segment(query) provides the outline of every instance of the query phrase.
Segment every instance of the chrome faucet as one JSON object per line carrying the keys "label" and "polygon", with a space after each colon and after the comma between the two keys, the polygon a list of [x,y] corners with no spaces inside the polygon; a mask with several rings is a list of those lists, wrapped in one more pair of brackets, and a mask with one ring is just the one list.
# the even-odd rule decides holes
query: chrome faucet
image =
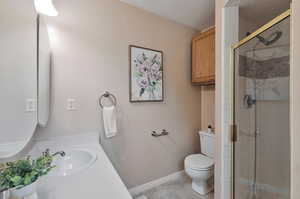
{"label": "chrome faucet", "polygon": [[52,157],[59,155],[62,157],[63,157],[67,154],[63,151],[58,151],[60,152],[57,152],[51,155],[54,156]]}
{"label": "chrome faucet", "polygon": [[67,154],[63,151],[59,151],[53,154],[50,154],[50,149],[46,149],[44,153],[43,151],[43,155],[46,156],[52,156],[53,157],[59,155],[62,157],[63,157]]}

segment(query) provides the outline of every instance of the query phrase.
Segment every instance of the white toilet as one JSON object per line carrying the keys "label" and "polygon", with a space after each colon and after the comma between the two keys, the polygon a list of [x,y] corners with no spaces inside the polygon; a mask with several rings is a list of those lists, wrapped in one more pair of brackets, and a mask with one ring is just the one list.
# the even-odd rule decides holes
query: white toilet
{"label": "white toilet", "polygon": [[192,186],[193,190],[202,195],[205,195],[212,191],[214,187],[214,181],[213,183],[214,173],[214,159],[213,161],[214,153],[214,141],[215,135],[212,133],[203,132],[199,132],[200,137],[201,153],[202,154],[197,154],[189,155],[189,156],[185,158],[184,164],[187,175],[191,177],[192,181]]}

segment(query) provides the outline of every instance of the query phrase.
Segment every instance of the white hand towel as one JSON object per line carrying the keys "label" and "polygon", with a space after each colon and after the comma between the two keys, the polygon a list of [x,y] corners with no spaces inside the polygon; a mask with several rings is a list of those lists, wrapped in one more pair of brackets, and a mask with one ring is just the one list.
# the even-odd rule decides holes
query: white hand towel
{"label": "white hand towel", "polygon": [[108,107],[103,107],[103,120],[105,132],[106,137],[109,138],[114,137],[117,133],[117,119],[116,110],[115,106],[110,106]]}

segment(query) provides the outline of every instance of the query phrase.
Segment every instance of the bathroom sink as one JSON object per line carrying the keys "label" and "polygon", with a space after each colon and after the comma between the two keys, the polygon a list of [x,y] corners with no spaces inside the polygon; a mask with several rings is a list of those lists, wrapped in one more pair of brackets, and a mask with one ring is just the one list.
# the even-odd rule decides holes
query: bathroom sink
{"label": "bathroom sink", "polygon": [[69,150],[64,150],[65,154],[65,156],[64,157],[58,156],[55,157],[52,164],[56,167],[48,174],[51,176],[65,176],[74,174],[88,168],[89,167],[94,163],[97,157],[95,152],[85,149],[71,149]]}

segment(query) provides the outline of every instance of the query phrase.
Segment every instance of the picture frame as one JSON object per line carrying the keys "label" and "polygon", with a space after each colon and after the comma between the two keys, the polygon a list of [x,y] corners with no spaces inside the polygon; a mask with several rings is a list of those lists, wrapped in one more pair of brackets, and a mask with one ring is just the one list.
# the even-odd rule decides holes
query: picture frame
{"label": "picture frame", "polygon": [[134,45],[129,45],[129,77],[130,81],[129,92],[129,101],[133,103],[138,102],[164,102],[164,83],[163,60],[163,52],[161,51]]}

